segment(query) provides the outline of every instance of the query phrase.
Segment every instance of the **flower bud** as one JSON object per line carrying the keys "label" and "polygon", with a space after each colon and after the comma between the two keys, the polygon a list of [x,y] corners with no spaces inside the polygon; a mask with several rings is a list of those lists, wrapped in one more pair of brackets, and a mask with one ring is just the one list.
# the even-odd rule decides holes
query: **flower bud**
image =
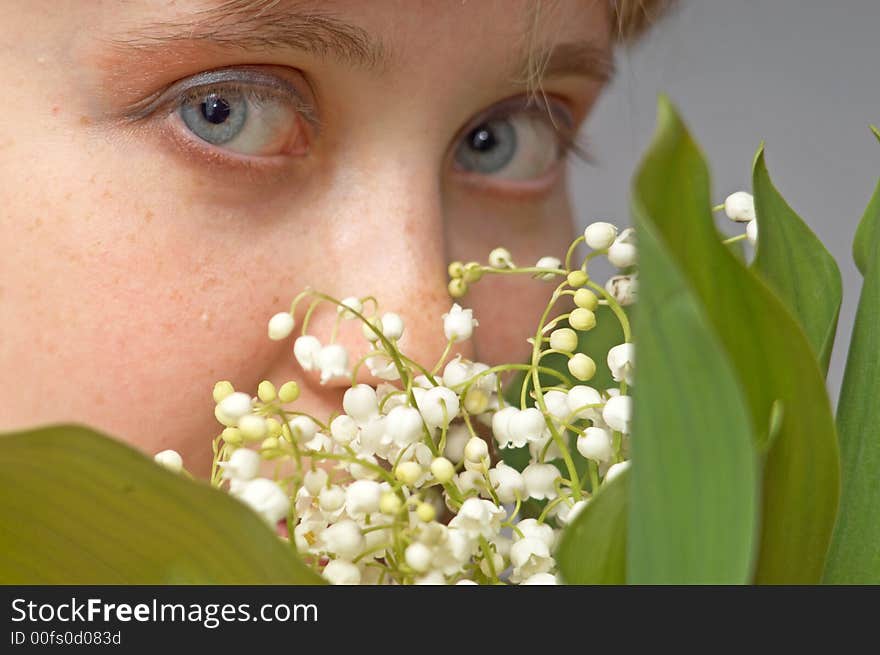
{"label": "flower bud", "polygon": [[753,219],[747,224],[746,229],[746,235],[748,240],[753,246],[756,245],[758,237],[758,224],[756,219]]}
{"label": "flower bud", "polygon": [[614,454],[611,434],[606,430],[596,427],[588,427],[582,435],[578,437],[576,445],[578,451],[584,458],[598,462],[605,463],[610,461]]}
{"label": "flower bud", "polygon": [[257,394],[259,399],[264,403],[269,403],[276,399],[277,395],[275,386],[269,380],[262,380],[258,386],[258,390]]}
{"label": "flower bud", "polygon": [[346,507],[349,514],[355,518],[373,513],[379,510],[379,504],[382,492],[382,488],[377,482],[370,480],[357,480],[350,484],[346,490]]}
{"label": "flower bud", "polygon": [[416,461],[409,461],[405,462],[401,462],[395,469],[395,477],[407,486],[415,486],[423,472],[421,467]]}
{"label": "flower bud", "polygon": [[574,288],[583,287],[588,282],[589,278],[586,272],[580,270],[576,270],[568,273],[566,280],[568,285]]}
{"label": "flower bud", "polygon": [[499,500],[503,503],[510,503],[515,502],[517,498],[521,499],[526,495],[525,490],[525,485],[521,473],[512,467],[500,461],[496,466],[489,471],[488,475],[492,486]]}
{"label": "flower bud", "polygon": [[460,278],[453,278],[448,284],[448,292],[451,297],[457,299],[462,297],[466,294],[468,286],[464,280]]}
{"label": "flower bud", "polygon": [[603,482],[609,482],[626,470],[630,467],[630,460],[622,461],[611,466],[606,473]]}
{"label": "flower bud", "polygon": [[480,388],[473,386],[467,393],[464,399],[464,407],[469,414],[475,415],[484,413],[488,408],[490,399],[487,393]]}
{"label": "flower bud", "polygon": [[464,266],[463,275],[463,281],[469,284],[479,281],[482,277],[483,273],[481,265],[477,262],[469,262]]}
{"label": "flower bud", "polygon": [[234,446],[240,445],[244,442],[244,438],[239,429],[235,427],[225,427],[221,434],[222,439],[227,443]]}
{"label": "flower bud", "polygon": [[249,414],[240,418],[238,422],[238,427],[244,439],[250,441],[255,441],[263,439],[268,433],[265,418],[253,414]]}
{"label": "flower bud", "polygon": [[451,279],[454,279],[463,277],[464,271],[464,264],[460,261],[452,261],[448,266],[448,274]]}
{"label": "flower bud", "polygon": [[175,472],[180,472],[183,467],[183,460],[179,453],[174,450],[168,449],[160,452],[154,455],[154,461],[169,470]]}
{"label": "flower bud", "polygon": [[416,506],[416,514],[419,519],[425,523],[429,523],[435,519],[437,513],[435,508],[430,503],[422,502]]}
{"label": "flower bud", "polygon": [[[555,257],[547,256],[539,259],[535,265],[536,268],[549,269],[556,270],[561,268],[562,264],[561,260]],[[535,277],[542,280],[551,281],[555,278],[556,274],[551,272],[546,273],[538,273]]]}
{"label": "flower bud", "polygon": [[576,418],[594,420],[600,416],[600,408],[583,408],[589,405],[601,405],[603,401],[599,392],[594,388],[584,385],[577,385],[568,390],[567,396],[567,401],[569,412],[574,413]]}
{"label": "flower bud", "polygon": [[319,507],[322,512],[329,513],[337,512],[345,505],[345,492],[343,488],[337,485],[332,486],[320,488],[318,496],[319,502]]}
{"label": "flower bud", "polygon": [[460,407],[459,398],[452,390],[442,386],[438,386],[425,391],[418,401],[418,407],[426,424],[430,427],[446,428],[452,420],[458,415]]}
{"label": "flower bud", "polygon": [[514,266],[510,252],[506,249],[502,247],[498,247],[491,251],[488,258],[490,266],[494,268],[503,269],[512,268]]}
{"label": "flower bud", "polygon": [[439,483],[444,484],[452,480],[455,472],[454,466],[450,460],[444,457],[437,457],[432,462],[430,466],[431,473]]}
{"label": "flower bud", "polygon": [[215,403],[219,403],[228,396],[234,393],[234,388],[231,382],[224,380],[216,382],[213,389],[213,398]]}
{"label": "flower bud", "polygon": [[596,369],[596,364],[590,357],[582,353],[576,353],[568,362],[568,369],[572,376],[581,381],[586,381],[590,379],[595,375]]}
{"label": "flower bud", "polygon": [[388,491],[382,494],[380,498],[379,509],[383,514],[392,516],[397,514],[403,506],[403,504],[399,497],[396,493]]}
{"label": "flower bud", "polygon": [[586,244],[592,249],[597,250],[608,248],[613,242],[617,235],[617,227],[610,223],[600,221],[592,223],[586,227],[584,234]]}
{"label": "flower bud", "polygon": [[396,406],[387,415],[385,423],[385,429],[396,445],[403,447],[418,442],[423,433],[423,423],[421,414],[414,408],[410,406]]}
{"label": "flower bud", "polygon": [[739,191],[730,195],[725,199],[724,206],[724,210],[727,216],[732,220],[738,222],[744,222],[748,223],[756,218],[754,199],[752,195],[744,191]]}
{"label": "flower bud", "polygon": [[570,325],[576,330],[581,331],[587,331],[593,329],[596,325],[596,317],[594,312],[588,309],[579,307],[574,310],[571,313],[568,320]]}
{"label": "flower bud", "polygon": [[358,425],[363,426],[371,420],[379,415],[378,405],[378,401],[375,389],[368,385],[364,384],[358,384],[345,391],[343,398],[343,409]]}
{"label": "flower bud", "polygon": [[480,562],[480,571],[487,577],[492,577],[492,572],[494,568],[495,576],[497,576],[503,571],[504,565],[504,560],[502,556],[497,553],[493,552],[491,554],[491,567],[490,564],[490,560],[484,557]]}
{"label": "flower bud", "polygon": [[288,312],[280,312],[271,317],[268,323],[268,335],[271,340],[282,340],[286,338],[292,333],[295,323],[293,316]]}
{"label": "flower bud", "polygon": [[299,396],[299,385],[294,381],[289,381],[284,383],[278,391],[278,397],[282,403],[289,403],[295,401]]}
{"label": "flower bud", "polygon": [[362,313],[363,309],[363,306],[360,300],[356,297],[348,297],[341,300],[339,305],[337,307],[337,313],[345,319],[351,320],[357,317],[353,312]]}
{"label": "flower bud", "polygon": [[217,406],[220,412],[225,416],[233,420],[238,420],[251,411],[252,407],[252,401],[250,396],[242,392],[235,392],[223,398]]}
{"label": "flower bud", "polygon": [[280,445],[279,440],[275,437],[268,437],[262,441],[260,447],[261,451],[273,451],[278,449]]}
{"label": "flower bud", "polygon": [[478,437],[471,437],[467,443],[464,450],[465,460],[472,463],[477,464],[481,463],[489,455],[487,443]]}
{"label": "flower bud", "polygon": [[295,442],[302,444],[311,440],[317,432],[318,426],[310,417],[302,415],[297,415],[289,420],[288,425],[292,436]]}
{"label": "flower bud", "polygon": [[581,288],[576,290],[573,298],[576,305],[580,308],[586,309],[594,312],[598,305],[598,298],[592,290],[584,288]]}
{"label": "flower bud", "polygon": [[551,332],[549,344],[552,349],[558,350],[564,352],[572,352],[577,348],[578,342],[577,334],[570,328],[559,328]]}
{"label": "flower bud", "polygon": [[313,496],[317,497],[321,491],[327,484],[329,476],[326,470],[319,468],[307,471],[304,476],[303,485],[308,492]]}
{"label": "flower bud", "polygon": [[421,573],[426,572],[430,566],[432,558],[432,552],[427,546],[419,542],[414,542],[407,547],[405,551],[405,559],[407,564],[415,571]]}

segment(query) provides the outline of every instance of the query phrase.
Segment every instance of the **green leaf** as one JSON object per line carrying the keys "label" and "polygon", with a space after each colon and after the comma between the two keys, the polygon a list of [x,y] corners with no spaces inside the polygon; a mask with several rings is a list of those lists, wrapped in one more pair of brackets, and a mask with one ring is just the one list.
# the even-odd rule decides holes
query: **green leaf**
{"label": "green leaf", "polygon": [[[755,579],[760,583],[816,583],[821,577],[839,496],[839,458],[833,417],[821,370],[804,332],[774,293],[724,246],[712,219],[709,174],[702,155],[668,100],[661,97],[656,138],[637,175],[634,208],[642,223],[651,225],[658,240],[691,287],[699,307],[723,347],[739,381],[758,446],[767,450],[762,498],[762,528]],[[768,445],[772,417],[778,424],[778,433]]]}
{"label": "green leaf", "polygon": [[254,512],[224,493],[165,470],[132,448],[78,425],[58,425],[30,431],[0,435],[0,551],[0,584],[317,584],[321,582]]}
{"label": "green leaf", "polygon": [[626,577],[627,506],[628,502],[629,472],[625,471],[612,481],[604,485],[580,513],[564,531],[555,555],[562,577],[566,584],[586,585],[591,584],[625,584]]}
{"label": "green leaf", "polygon": [[632,471],[629,528],[627,582],[637,584],[745,584],[751,580],[753,552],[757,543],[758,487],[758,465],[747,409],[735,373],[714,333],[702,315],[687,283],[654,235],[650,220],[637,215],[640,253],[640,305],[634,329],[638,355],[632,446]]}
{"label": "green leaf", "polygon": [[822,372],[827,374],[835,336],[842,296],[842,285],[840,271],[834,259],[818,238],[782,197],[772,183],[766,166],[763,145],[756,154],[753,169],[753,186],[756,213],[760,233],[753,268],[772,289],[798,320],[819,359]]}
{"label": "green leaf", "polygon": [[[867,275],[869,265],[873,259],[873,248],[880,238],[880,221],[870,218],[880,213],[880,180],[878,180],[877,186],[864,215],[857,229],[853,245],[853,256],[856,264],[863,276]],[[880,142],[880,130],[874,126],[870,127],[876,138]]]}
{"label": "green leaf", "polygon": [[840,511],[828,558],[824,581],[831,584],[880,584],[880,402],[880,292],[880,247],[876,244],[880,232],[880,182],[877,187],[857,230],[853,251],[865,277],[860,295],[838,406],[837,418],[842,450],[843,482]]}

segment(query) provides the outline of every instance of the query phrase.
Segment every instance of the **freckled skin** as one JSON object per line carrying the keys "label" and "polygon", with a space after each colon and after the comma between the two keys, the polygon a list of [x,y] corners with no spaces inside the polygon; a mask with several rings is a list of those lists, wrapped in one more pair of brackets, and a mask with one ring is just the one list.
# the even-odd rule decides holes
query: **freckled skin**
{"label": "freckled skin", "polygon": [[[525,1],[465,3],[327,2],[335,14],[384,39],[401,65],[378,76],[333,63],[300,59],[290,52],[193,63],[188,76],[220,65],[268,64],[301,68],[309,73],[325,123],[306,160],[283,177],[231,172],[180,155],[160,133],[158,120],[134,129],[107,118],[114,94],[95,65],[97,38],[119,26],[192,11],[201,2],[92,2],[36,0],[0,5],[0,69],[7,83],[0,123],[0,336],[0,431],[63,421],[86,423],[152,453],[171,447],[181,452],[188,468],[203,476],[210,464],[210,440],[221,430],[213,416],[211,389],[219,378],[253,394],[261,379],[300,381],[303,391],[299,407],[323,419],[340,406],[344,382],[321,386],[293,362],[292,341],[272,342],[266,336],[267,317],[288,307],[294,295],[308,285],[338,297],[372,294],[385,310],[401,313],[407,326],[400,346],[415,360],[432,366],[445,346],[440,317],[452,304],[446,290],[446,265],[452,259],[485,261],[491,247],[505,245],[517,261],[531,266],[542,255],[563,255],[573,233],[563,174],[544,193],[515,197],[462,182],[450,169],[449,153],[461,128],[487,107],[516,93],[507,71],[530,21]],[[473,308],[482,326],[458,351],[491,364],[525,358],[530,336],[552,286],[524,278],[484,278],[461,303]],[[547,40],[565,36],[607,42],[610,31],[604,3],[561,0],[544,29]],[[583,116],[599,92],[598,83],[574,76],[547,84],[549,92],[570,96]],[[338,339],[357,357],[367,351],[358,324],[345,323]],[[335,310],[317,312],[310,332],[326,341],[333,326]]]}

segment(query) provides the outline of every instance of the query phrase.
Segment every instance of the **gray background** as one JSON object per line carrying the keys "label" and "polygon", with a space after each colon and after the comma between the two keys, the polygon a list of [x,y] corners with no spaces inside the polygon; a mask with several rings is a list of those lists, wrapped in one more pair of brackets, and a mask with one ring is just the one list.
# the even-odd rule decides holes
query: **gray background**
{"label": "gray background", "polygon": [[[644,41],[618,54],[618,75],[585,127],[584,135],[596,162],[592,165],[573,163],[572,190],[579,220],[584,224],[599,218],[629,224],[628,192],[631,175],[652,134],[657,93],[665,91],[678,106],[711,164],[714,197],[720,203],[729,192],[749,188],[752,157],[761,140],[765,140],[768,166],[775,183],[790,204],[814,230],[838,262],[843,276],[844,298],[828,383],[835,405],[862,278],[851,259],[851,242],[858,222],[874,188],[880,169],[880,148],[867,126],[880,123],[880,76],[877,72],[880,55],[880,0],[682,0],[678,9],[660,23]],[[729,231],[726,218],[718,224]]]}

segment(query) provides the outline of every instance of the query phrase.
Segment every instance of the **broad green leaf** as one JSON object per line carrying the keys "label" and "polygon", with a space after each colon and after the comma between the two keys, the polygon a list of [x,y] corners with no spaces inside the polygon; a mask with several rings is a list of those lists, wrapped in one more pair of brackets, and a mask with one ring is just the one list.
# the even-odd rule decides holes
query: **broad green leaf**
{"label": "broad green leaf", "polygon": [[[862,220],[857,229],[853,245],[853,256],[856,264],[863,276],[867,274],[868,268],[873,256],[873,247],[880,238],[880,221],[867,218],[880,214],[880,179]],[[880,130],[874,126],[870,127],[876,138],[880,141]]]}
{"label": "broad green leaf", "polygon": [[628,503],[629,473],[625,471],[618,477],[603,486],[587,505],[564,531],[555,554],[563,580],[567,584],[587,585],[596,584],[625,584],[626,577],[627,507]]}
{"label": "broad green leaf", "polygon": [[822,372],[827,374],[836,331],[842,295],[842,283],[839,269],[834,259],[818,238],[782,197],[772,183],[767,170],[763,145],[756,154],[753,169],[753,187],[756,212],[760,232],[753,268],[772,289],[798,320],[819,359]]}
{"label": "broad green leaf", "polygon": [[[835,427],[821,369],[802,329],[774,293],[724,246],[712,219],[709,174],[702,155],[668,100],[661,97],[656,137],[636,177],[634,209],[642,224],[652,225],[659,242],[688,282],[701,311],[723,347],[739,381],[758,447],[768,449],[764,466],[761,536],[755,578],[758,583],[814,583],[820,581],[837,507],[839,491],[839,460]],[[771,417],[782,415],[773,443],[768,445]]]}
{"label": "broad green leaf", "polygon": [[317,584],[321,582],[254,512],[224,493],[165,470],[134,449],[79,425],[60,425],[0,436],[0,584]]}
{"label": "broad green leaf", "polygon": [[837,420],[841,443],[843,478],[840,512],[829,552],[824,581],[833,584],[880,584],[880,401],[880,270],[880,248],[876,242],[880,232],[880,182],[877,188],[859,225],[853,250],[865,277],[860,295],[838,406]]}
{"label": "broad green leaf", "polygon": [[634,397],[627,581],[636,584],[745,584],[751,580],[753,552],[757,543],[758,463],[748,412],[736,375],[719,341],[699,309],[693,293],[654,235],[649,218],[638,221],[641,274],[640,305],[635,325],[638,365]]}

